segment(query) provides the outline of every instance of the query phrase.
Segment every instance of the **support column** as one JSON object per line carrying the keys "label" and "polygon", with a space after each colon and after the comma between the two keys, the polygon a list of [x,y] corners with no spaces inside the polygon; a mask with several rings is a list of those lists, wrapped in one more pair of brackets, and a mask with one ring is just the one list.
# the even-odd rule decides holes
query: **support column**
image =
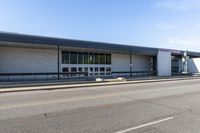
{"label": "support column", "polygon": [[157,60],[157,64],[158,76],[171,76],[171,51],[167,50],[162,50],[162,49],[158,51]]}
{"label": "support column", "polygon": [[132,50],[130,53],[130,77],[132,77]]}
{"label": "support column", "polygon": [[57,61],[57,79],[60,80],[60,48],[61,47],[57,46],[57,58],[58,56]]}
{"label": "support column", "polygon": [[157,71],[157,56],[155,57],[153,57],[153,72],[156,72],[154,73],[157,77],[158,76]]}
{"label": "support column", "polygon": [[151,69],[149,70],[151,70],[153,75],[156,76],[157,76],[157,56],[151,56]]}
{"label": "support column", "polygon": [[187,55],[187,51],[185,51],[182,61],[183,63],[183,74],[188,74],[188,59],[189,57]]}

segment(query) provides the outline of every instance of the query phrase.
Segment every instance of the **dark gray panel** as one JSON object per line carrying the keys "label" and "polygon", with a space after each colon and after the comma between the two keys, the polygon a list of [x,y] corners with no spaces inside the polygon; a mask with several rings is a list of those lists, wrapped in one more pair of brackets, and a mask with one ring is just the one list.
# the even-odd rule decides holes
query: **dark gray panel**
{"label": "dark gray panel", "polygon": [[[132,52],[136,54],[142,54],[153,55],[157,55],[159,49],[157,48],[143,47],[126,45],[116,44],[100,42],[84,41],[80,40],[76,40],[59,38],[48,37],[31,35],[27,35],[14,33],[0,32],[0,41],[4,42],[19,43],[24,43],[32,45],[47,45],[60,46],[76,48],[92,49],[105,50],[103,51],[118,52],[122,53],[124,52],[128,53]],[[188,55],[192,57],[200,57],[200,53],[196,52],[188,52]],[[184,51],[182,51],[177,55],[182,55]]]}

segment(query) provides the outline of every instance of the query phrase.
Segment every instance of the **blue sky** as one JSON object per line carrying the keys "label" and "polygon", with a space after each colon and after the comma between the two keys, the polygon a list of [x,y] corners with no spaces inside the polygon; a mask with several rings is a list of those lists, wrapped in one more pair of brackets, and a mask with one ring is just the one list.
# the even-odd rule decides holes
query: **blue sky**
{"label": "blue sky", "polygon": [[145,46],[152,47],[157,47],[177,49],[197,51],[200,51],[200,0],[0,0],[0,31],[16,32],[20,33],[41,35],[74,39],[109,42],[114,43]]}

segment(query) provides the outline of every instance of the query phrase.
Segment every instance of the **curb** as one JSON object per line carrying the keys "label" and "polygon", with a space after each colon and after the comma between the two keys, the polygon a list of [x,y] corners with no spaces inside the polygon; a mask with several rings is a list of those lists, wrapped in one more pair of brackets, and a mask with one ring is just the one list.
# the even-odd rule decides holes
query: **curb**
{"label": "curb", "polygon": [[47,90],[51,90],[68,89],[79,88],[90,87],[107,86],[118,85],[129,84],[133,84],[148,83],[161,82],[170,81],[174,81],[187,80],[200,79],[200,77],[188,77],[186,78],[177,78],[163,79],[159,79],[143,80],[133,81],[129,81],[111,82],[113,81],[108,82],[92,83],[89,84],[85,83],[86,84],[82,83],[77,85],[78,84],[65,85],[61,84],[63,85],[58,85],[42,86],[26,87],[21,87],[11,88],[13,89],[9,88],[4,88],[0,89],[0,93],[4,93],[17,92],[34,91]]}

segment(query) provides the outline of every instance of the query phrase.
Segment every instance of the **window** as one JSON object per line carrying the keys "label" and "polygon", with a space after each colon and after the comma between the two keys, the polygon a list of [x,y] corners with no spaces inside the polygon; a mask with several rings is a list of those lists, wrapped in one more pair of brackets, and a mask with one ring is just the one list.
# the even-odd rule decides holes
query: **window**
{"label": "window", "polygon": [[99,55],[100,54],[96,53],[94,55],[94,64],[99,64]]}
{"label": "window", "polygon": [[71,67],[71,72],[77,72],[77,68],[75,67]]}
{"label": "window", "polygon": [[[62,69],[63,73],[69,73],[69,67],[63,67]],[[70,76],[67,74],[63,74],[63,76]]]}
{"label": "window", "polygon": [[71,74],[72,72],[71,76],[77,76],[76,71],[77,73],[77,67],[71,67]]}
{"label": "window", "polygon": [[100,72],[105,72],[105,68],[104,67],[100,67]]}
{"label": "window", "polygon": [[84,54],[79,52],[78,55],[78,64],[83,64],[84,62]]}
{"label": "window", "polygon": [[111,75],[111,73],[106,73],[106,75]]}
{"label": "window", "polygon": [[88,64],[88,53],[84,53],[84,64]]}
{"label": "window", "polygon": [[98,74],[99,68],[97,67],[95,67],[95,76],[99,75]]}
{"label": "window", "polygon": [[88,73],[88,68],[86,66],[84,69],[84,72],[87,72],[83,75],[85,76],[89,76],[88,75],[87,71]]}
{"label": "window", "polygon": [[79,72],[83,72],[83,68],[81,67],[79,67],[78,70]]}
{"label": "window", "polygon": [[171,70],[172,68],[172,74],[175,75],[179,73],[179,60],[177,59],[173,59],[171,64],[172,66]]}
{"label": "window", "polygon": [[62,52],[62,64],[109,64],[110,66],[111,62],[111,54],[97,53],[90,53],[84,52],[86,53],[78,52],[64,52],[66,51]]}
{"label": "window", "polygon": [[77,52],[70,52],[70,64],[77,64]]}
{"label": "window", "polygon": [[95,72],[98,72],[98,67],[95,67]]}
{"label": "window", "polygon": [[105,75],[105,68],[104,67],[100,67],[100,75]]}
{"label": "window", "polygon": [[69,64],[69,52],[62,52],[62,64]]}
{"label": "window", "polygon": [[111,64],[111,54],[106,54],[106,64]]}
{"label": "window", "polygon": [[88,72],[88,68],[86,66],[84,69],[84,72]]}
{"label": "window", "polygon": [[100,64],[105,64],[106,63],[105,58],[105,54],[102,53],[98,56],[100,56]]}
{"label": "window", "polygon": [[101,76],[105,75],[105,73],[100,73]]}
{"label": "window", "polygon": [[111,75],[111,67],[106,67],[106,75]]}
{"label": "window", "polygon": [[93,72],[93,67],[90,67],[90,72]]}
{"label": "window", "polygon": [[107,72],[111,72],[111,67],[107,67],[106,70]]}
{"label": "window", "polygon": [[94,60],[94,58],[93,53],[89,53],[89,64],[93,64]]}
{"label": "window", "polygon": [[82,76],[83,76],[85,75],[81,72],[83,72],[83,68],[81,67],[79,67],[78,70],[79,74],[77,75]]}
{"label": "window", "polygon": [[69,72],[69,67],[66,67],[62,68],[62,71],[65,72]]}
{"label": "window", "polygon": [[95,76],[98,76],[98,73],[95,73]]}

